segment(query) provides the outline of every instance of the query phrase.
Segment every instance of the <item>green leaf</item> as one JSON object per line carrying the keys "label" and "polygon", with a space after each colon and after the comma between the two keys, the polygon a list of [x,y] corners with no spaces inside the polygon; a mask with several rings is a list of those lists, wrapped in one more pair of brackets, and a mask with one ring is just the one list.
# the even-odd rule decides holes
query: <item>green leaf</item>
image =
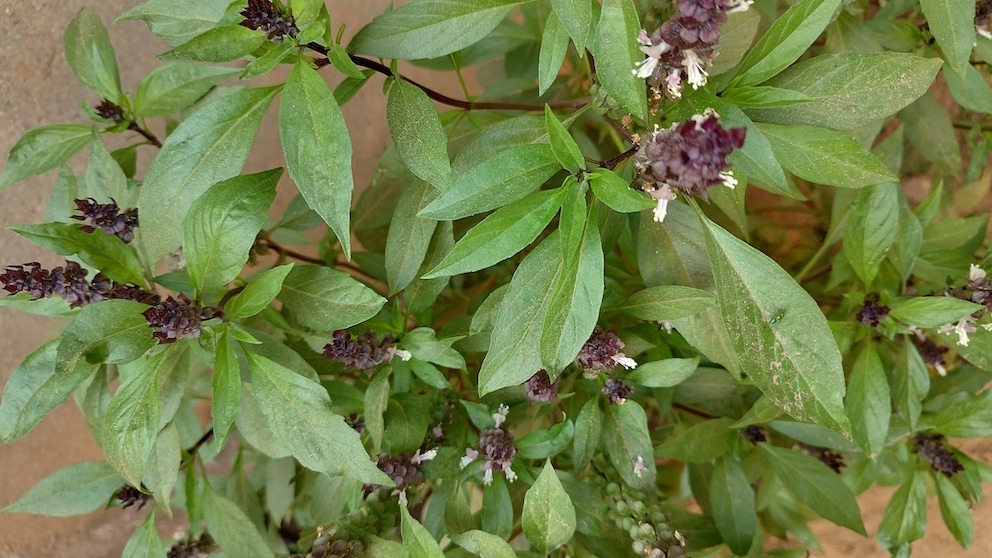
{"label": "green leaf", "polygon": [[755,510],[755,494],[740,464],[736,459],[724,456],[718,459],[713,468],[709,490],[709,495],[713,518],[723,540],[735,554],[742,556],[748,555],[757,531],[757,516]]}
{"label": "green leaf", "polygon": [[741,369],[759,389],[785,411],[799,420],[820,423],[842,433],[850,432],[850,425],[844,413],[843,398],[845,387],[841,356],[825,318],[814,300],[773,260],[705,218],[702,221],[724,323],[740,360]]}
{"label": "green leaf", "polygon": [[230,500],[216,493],[207,482],[203,494],[203,513],[207,528],[211,536],[217,543],[226,555],[242,558],[272,558],[273,554],[262,535],[255,527],[251,520],[240,507]]}
{"label": "green leaf", "polygon": [[56,373],[56,357],[60,339],[56,338],[46,343],[28,355],[7,380],[0,403],[0,438],[9,443],[27,434],[32,428],[73,393],[80,386],[92,376],[98,366],[83,362],[66,375]]}
{"label": "green leaf", "polygon": [[[735,68],[749,51],[757,34],[762,21],[762,17],[758,10],[749,9],[727,13],[727,20],[720,28],[721,33],[718,50],[708,70],[709,76],[717,76]],[[723,93],[729,93],[728,89]]]}
{"label": "green leaf", "polygon": [[365,321],[376,315],[386,301],[374,291],[345,273],[322,266],[298,265],[293,268],[284,281],[282,290],[277,297],[302,325],[316,332],[331,332],[349,327]]}
{"label": "green leaf", "polygon": [[238,74],[238,69],[190,63],[173,63],[152,70],[140,83],[135,94],[134,109],[136,114],[144,117],[163,116],[175,113],[188,108],[205,95],[219,83]]}
{"label": "green leaf", "polygon": [[985,233],[989,220],[989,214],[981,214],[965,218],[957,219],[946,219],[931,223],[925,228],[921,247],[921,251],[925,253],[940,250],[953,250],[961,252],[970,253],[978,249],[983,242]]}
{"label": "green leaf", "polygon": [[144,278],[142,265],[133,247],[125,243],[121,239],[98,228],[90,233],[83,232],[78,225],[63,223],[48,223],[36,225],[13,226],[7,229],[29,240],[60,255],[78,255],[83,262],[98,269],[108,277],[121,283],[144,284]]}
{"label": "green leaf", "polygon": [[552,457],[565,450],[572,441],[574,434],[574,424],[567,418],[549,428],[532,432],[517,440],[514,444],[517,450],[517,456],[526,459],[544,459]]}
{"label": "green leaf", "polygon": [[982,310],[982,305],[968,301],[946,296],[928,296],[903,299],[892,304],[890,315],[898,320],[917,327],[926,328],[934,328],[955,322],[968,316],[977,311]]}
{"label": "green leaf", "polygon": [[[538,72],[539,82],[539,94],[543,95],[553,84],[565,59],[567,52],[569,37],[565,28],[562,24],[555,12],[551,12],[546,19],[540,47]],[[568,169],[573,172],[573,169]]]}
{"label": "green leaf", "polygon": [[585,161],[577,144],[568,131],[551,110],[549,106],[545,104],[545,121],[553,154],[562,166],[571,173],[575,173],[584,168]]}
{"label": "green leaf", "polygon": [[270,359],[246,350],[251,383],[243,386],[243,394],[256,400],[269,428],[287,450],[306,468],[334,476],[341,475],[368,483],[390,485],[391,481],[375,466],[362,446],[358,433],[345,423],[343,418],[330,410],[330,400],[326,390],[319,384]]}
{"label": "green leaf", "polygon": [[626,375],[625,381],[651,388],[664,388],[676,386],[693,374],[699,365],[699,357],[685,359],[673,358],[642,364]]}
{"label": "green leaf", "polygon": [[224,15],[228,4],[221,2],[208,2],[193,0],[147,0],[146,2],[131,9],[119,16],[115,21],[143,20],[151,31],[172,45],[178,45],[203,32],[215,27]]}
{"label": "green leaf", "polygon": [[387,120],[396,151],[405,165],[414,175],[441,190],[447,189],[451,182],[452,177],[447,147],[447,137],[435,106],[421,89],[404,80],[394,80],[389,92],[387,107]]}
{"label": "green leaf", "polygon": [[927,473],[921,470],[914,470],[912,475],[893,495],[886,508],[878,531],[878,541],[882,548],[893,549],[920,539],[924,536],[926,523],[926,488],[925,477]]}
{"label": "green leaf", "polygon": [[977,395],[963,392],[957,394],[943,405],[939,409],[933,416],[926,417],[925,422],[945,436],[952,438],[965,438],[982,437],[992,435],[992,390],[986,390]]}
{"label": "green leaf", "polygon": [[967,68],[971,68],[969,60],[975,40],[975,4],[970,0],[920,0],[920,8],[924,15],[929,29],[941,50],[943,57],[952,71],[962,77]]}
{"label": "green leaf", "polygon": [[352,192],[354,188],[351,163],[352,149],[349,133],[339,107],[323,78],[302,60],[294,68],[286,84],[279,112],[280,139],[290,175],[309,206],[323,218],[340,242],[346,257],[350,257],[350,239],[349,222]]}
{"label": "green leaf", "polygon": [[560,236],[556,231],[540,243],[519,265],[505,295],[499,303],[489,351],[484,360],[479,375],[479,392],[481,396],[501,388],[522,384],[543,367],[541,360],[541,337],[546,311],[554,295],[554,286],[565,263],[561,259]]}
{"label": "green leaf", "polygon": [[781,126],[770,124],[757,124],[770,142],[777,158],[784,168],[799,177],[811,182],[844,188],[856,188],[899,180],[879,159],[866,150],[856,141],[847,135],[827,129],[807,126]]}
{"label": "green leaf", "polygon": [[592,8],[590,0],[552,0],[551,3],[553,11],[559,19],[561,24],[567,31],[581,56],[584,52],[586,44],[585,43],[592,26]]}
{"label": "green leaf", "polygon": [[166,512],[169,517],[173,516],[170,504],[173,491],[177,483],[183,456],[178,429],[175,422],[169,422],[159,433],[154,443],[154,447],[146,473],[143,480],[144,486],[151,491],[158,507]]}
{"label": "green leaf", "polygon": [[[564,247],[570,252],[556,281],[555,291],[547,307],[541,334],[540,345],[542,367],[554,377],[573,361],[596,327],[604,289],[604,256],[598,228],[595,222],[587,223],[584,236],[576,241],[582,242],[574,247]],[[565,237],[559,236],[563,242]]]}
{"label": "green leaf", "polygon": [[[642,407],[635,401],[629,400],[622,404],[608,405],[603,437],[608,455],[613,465],[625,483],[637,490],[648,490],[655,485],[656,469],[653,457],[654,453],[651,443],[646,415]],[[638,466],[643,462],[643,467]]]}
{"label": "green leaf", "polygon": [[930,384],[929,372],[914,344],[906,340],[898,350],[894,352],[894,367],[889,368],[890,374],[889,378],[892,399],[896,412],[907,421],[910,428],[915,431],[917,427],[917,423],[922,411],[922,402],[929,390]]}
{"label": "green leaf", "polygon": [[643,289],[634,293],[614,309],[625,313],[639,319],[651,321],[672,320],[698,313],[717,304],[717,299],[712,294],[698,289],[676,285],[662,285]]}
{"label": "green leaf", "polygon": [[[413,452],[422,445],[429,426],[432,410],[428,401],[421,397],[407,393],[397,395],[389,401],[384,418],[386,426],[384,433],[384,446],[389,453],[396,454],[407,452]],[[401,364],[396,364],[394,368],[394,374],[400,368]]]}
{"label": "green leaf", "polygon": [[166,554],[167,548],[159,536],[155,523],[156,515],[154,511],[147,515],[141,526],[133,533],[122,553],[122,558],[160,558]]}
{"label": "green leaf", "polygon": [[932,94],[926,93],[899,113],[900,119],[904,125],[906,137],[925,159],[933,163],[946,174],[959,175],[962,169],[962,157],[956,135],[954,124],[949,113]]}
{"label": "green leaf", "polygon": [[182,398],[190,367],[189,343],[180,343],[131,364],[127,374],[122,373],[123,381],[107,408],[100,438],[101,445],[109,463],[133,486],[140,486],[145,473],[159,433],[164,424],[172,420],[178,406],[177,401]]}
{"label": "green leaf", "polygon": [[94,129],[90,146],[90,154],[85,175],[85,182],[88,196],[105,203],[107,197],[115,200],[122,208],[133,205],[133,199],[136,191],[129,188],[127,178],[120,165],[107,150],[98,132]]}
{"label": "green leaf", "polygon": [[487,35],[518,5],[528,0],[416,0],[377,17],[357,34],[348,47],[349,51],[356,54],[405,60],[433,58],[453,53],[477,42]]}
{"label": "green leaf", "polygon": [[208,30],[194,37],[175,48],[158,56],[162,60],[186,60],[216,62],[226,62],[239,59],[251,53],[263,45],[267,40],[265,32],[261,30],[253,30],[240,25],[222,25]]}
{"label": "green leaf", "polygon": [[328,58],[337,70],[344,74],[351,79],[364,81],[368,78],[357,65],[352,61],[344,47],[335,43],[328,50]]}
{"label": "green leaf", "polygon": [[763,443],[760,447],[776,477],[802,502],[807,505],[822,517],[836,524],[850,529],[862,535],[866,534],[854,494],[837,474],[817,459],[794,450],[776,447]]}
{"label": "green leaf", "polygon": [[241,378],[239,362],[234,351],[234,345],[229,332],[225,329],[217,338],[215,347],[212,380],[211,416],[216,448],[222,448],[226,439],[235,420],[241,397]]}
{"label": "green leaf", "polygon": [[298,58],[299,46],[294,44],[290,41],[286,41],[281,43],[268,43],[264,45],[262,49],[254,54],[255,58],[245,66],[239,78],[243,80],[258,76],[267,74],[282,63],[294,63]]}
{"label": "green leaf", "polygon": [[736,79],[737,85],[752,85],[761,83],[776,75],[797,60],[813,43],[832,20],[840,4],[840,0],[804,0],[790,7],[783,15],[778,17],[740,64]]}
{"label": "green leaf", "polygon": [[410,558],[443,558],[444,554],[441,550],[438,544],[424,526],[411,516],[405,504],[401,503],[400,507],[401,521],[401,533],[404,546],[410,553]]}
{"label": "green leaf", "polygon": [[105,461],[75,463],[52,474],[40,481],[16,501],[1,510],[8,513],[30,513],[50,516],[65,517],[90,513],[106,505],[112,495],[123,486],[124,480]]}
{"label": "green leaf", "polygon": [[532,243],[553,219],[559,208],[566,192],[563,188],[536,192],[497,210],[467,232],[437,266],[425,275],[424,279],[457,275],[487,268],[514,255]]}
{"label": "green leaf", "polygon": [[378,454],[381,449],[384,432],[384,415],[388,406],[390,391],[389,376],[392,371],[388,364],[373,376],[364,394],[364,414],[368,433],[371,440],[373,453]]}
{"label": "green leaf", "polygon": [[753,119],[777,124],[818,126],[839,130],[848,130],[889,116],[908,105],[925,93],[934,79],[941,65],[941,60],[923,58],[910,54],[890,52],[878,53],[846,53],[822,55],[795,64],[766,84],[775,87],[795,90],[812,98],[811,102],[770,109],[752,109],[747,112]]}
{"label": "green leaf", "polygon": [[608,169],[597,169],[587,174],[591,188],[597,198],[612,210],[622,213],[634,213],[655,207],[656,202],[636,190],[631,188],[629,183],[618,176],[612,171]]}
{"label": "green leaf", "polygon": [[936,483],[939,506],[942,518],[948,529],[963,548],[969,548],[973,538],[973,524],[971,516],[971,508],[952,481],[942,474],[933,474],[932,477]]}
{"label": "green leaf", "polygon": [[848,385],[848,390],[845,404],[847,413],[851,420],[854,439],[865,454],[873,459],[882,451],[888,434],[890,418],[892,411],[890,391],[882,361],[874,344],[867,344],[853,363]]}
{"label": "green leaf", "polygon": [[89,8],[82,8],[70,22],[66,29],[64,36],[65,56],[72,70],[81,83],[102,97],[116,104],[122,104],[122,95],[117,62],[107,31],[96,11]]}
{"label": "green leaf", "polygon": [[598,449],[602,432],[603,418],[603,412],[598,403],[598,398],[590,398],[583,406],[576,418],[573,439],[573,464],[576,471],[580,471],[584,469]]}
{"label": "green leaf", "polygon": [[624,109],[637,119],[643,119],[647,113],[647,104],[644,79],[636,77],[633,72],[636,65],[643,61],[644,57],[636,40],[641,26],[634,3],[630,0],[604,0],[592,51],[596,58],[596,75],[603,88]]}
{"label": "green leaf", "polygon": [[516,558],[517,555],[509,544],[501,538],[495,535],[476,529],[459,534],[450,536],[451,540],[466,550],[475,554],[483,558]]}
{"label": "green leaf", "polygon": [[138,207],[141,218],[141,238],[150,261],[155,261],[178,248],[182,241],[182,229],[176,225],[182,222],[194,201],[216,183],[239,174],[245,161],[262,117],[279,88],[244,89],[223,97],[199,109],[181,123],[165,141],[163,147],[149,167],[138,200]]}
{"label": "green leaf", "polygon": [[747,130],[745,143],[743,147],[732,152],[727,159],[733,166],[735,170],[739,170],[748,176],[749,184],[757,183],[758,186],[771,192],[802,200],[802,195],[787,179],[780,163],[774,153],[771,143],[761,130],[742,110],[734,105],[721,102],[715,103],[726,128],[744,126]]}
{"label": "green leaf", "polygon": [[391,295],[404,289],[416,279],[430,246],[430,242],[437,227],[437,220],[419,216],[418,213],[436,197],[434,189],[426,182],[414,179],[404,190],[395,209],[387,237],[385,256],[386,275]]}
{"label": "green leaf", "polygon": [[421,211],[419,216],[438,220],[454,220],[495,209],[518,200],[536,189],[561,168],[548,144],[533,143],[512,147],[502,150],[460,173],[456,171],[450,188],[442,191],[441,195]]}
{"label": "green leaf", "polygon": [[576,516],[575,509],[569,496],[565,491],[555,472],[550,460],[546,460],[544,467],[535,482],[524,495],[521,523],[524,534],[539,552],[549,552],[569,541],[576,530]]}
{"label": "green leaf", "polygon": [[966,65],[963,71],[963,77],[959,77],[956,73],[944,71],[944,76],[949,90],[955,100],[964,108],[971,111],[992,114],[992,88],[981,73],[974,66]]}
{"label": "green leaf", "polygon": [[747,109],[754,108],[771,108],[787,106],[813,100],[805,94],[790,90],[766,86],[745,86],[732,88],[722,97],[739,107]]}
{"label": "green leaf", "polygon": [[274,300],[281,290],[285,279],[295,264],[290,263],[272,268],[253,276],[242,292],[234,296],[223,308],[225,316],[230,320],[242,319],[256,315],[267,307]]}
{"label": "green leaf", "polygon": [[734,421],[729,418],[718,418],[704,421],[678,431],[675,435],[656,448],[654,453],[659,456],[672,458],[691,463],[707,463],[724,455],[729,451],[735,439],[739,437],[739,432],[732,428]]}
{"label": "green leaf", "polygon": [[856,274],[867,286],[871,286],[888,251],[897,238],[899,230],[899,220],[898,185],[893,182],[867,187],[860,191],[848,218],[843,239],[844,253]]}
{"label": "green leaf", "polygon": [[147,321],[142,314],[148,307],[143,304],[127,300],[108,300],[85,306],[64,331],[57,351],[56,372],[60,377],[56,385],[59,392],[72,386],[78,378],[74,377],[81,368],[76,367],[83,363],[95,364],[106,363],[124,364],[137,359],[155,344]]}
{"label": "green leaf", "polygon": [[237,278],[248,261],[255,238],[268,218],[268,209],[275,197],[276,186],[283,170],[278,168],[260,173],[239,176],[222,181],[212,186],[192,204],[183,222],[183,251],[189,276],[197,293],[202,293],[225,285]]}
{"label": "green leaf", "polygon": [[90,141],[92,130],[91,126],[72,124],[55,124],[32,129],[21,136],[11,149],[6,163],[0,176],[0,191],[24,179],[40,174],[63,164]]}

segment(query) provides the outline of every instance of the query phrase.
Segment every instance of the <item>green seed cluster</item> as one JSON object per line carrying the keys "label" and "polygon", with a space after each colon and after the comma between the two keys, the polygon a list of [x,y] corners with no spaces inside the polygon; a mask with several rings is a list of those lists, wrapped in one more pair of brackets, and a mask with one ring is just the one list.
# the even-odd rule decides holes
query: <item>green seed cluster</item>
{"label": "green seed cluster", "polygon": [[685,554],[685,539],[681,534],[671,528],[664,513],[656,502],[646,502],[642,496],[632,493],[629,489],[611,481],[606,486],[607,500],[610,506],[608,516],[617,526],[628,534],[632,540],[631,548],[636,555],[652,558],[683,558]]}

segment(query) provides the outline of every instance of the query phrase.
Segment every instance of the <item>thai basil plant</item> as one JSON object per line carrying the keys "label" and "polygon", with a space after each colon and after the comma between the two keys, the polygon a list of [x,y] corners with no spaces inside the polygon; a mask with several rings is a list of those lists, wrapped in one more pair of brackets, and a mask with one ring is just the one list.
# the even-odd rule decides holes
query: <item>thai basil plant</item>
{"label": "thai basil plant", "polygon": [[[117,506],[148,515],[125,548],[125,556],[331,557],[544,556],[804,556],[819,545],[806,523],[818,516],[865,535],[855,496],[873,485],[895,486],[876,540],[897,557],[924,535],[927,498],[937,498],[944,522],[963,547],[974,537],[969,513],[992,469],[957,450],[958,439],[992,436],[992,264],[987,243],[988,216],[974,209],[990,189],[992,2],[964,0],[411,0],[387,10],[344,44],[345,21],[332,21],[322,0],[148,0],[118,18],[139,21],[173,46],[134,91],[122,91],[114,50],[99,16],[83,9],[65,30],[65,54],[76,76],[91,92],[77,121],[33,128],[11,148],[0,186],[54,170],[46,223],[11,226],[8,230],[64,257],[62,266],[5,261],[3,306],[68,319],[63,334],[31,352],[7,383],[0,405],[0,437],[19,439],[59,404],[78,404],[107,460],[73,465],[42,481],[4,511],[68,515]],[[370,184],[353,184],[351,140],[340,107],[363,87],[382,88],[392,139]],[[404,76],[413,65],[461,74],[479,65],[492,85],[482,95],[453,98]],[[262,117],[275,110],[285,166],[253,174],[241,174]],[[184,540],[161,539],[155,523],[176,513],[189,519]],[[298,191],[283,211],[272,208],[278,182]],[[921,175],[930,188],[907,195],[900,181]],[[64,164],[80,151],[87,153],[81,176]]]}

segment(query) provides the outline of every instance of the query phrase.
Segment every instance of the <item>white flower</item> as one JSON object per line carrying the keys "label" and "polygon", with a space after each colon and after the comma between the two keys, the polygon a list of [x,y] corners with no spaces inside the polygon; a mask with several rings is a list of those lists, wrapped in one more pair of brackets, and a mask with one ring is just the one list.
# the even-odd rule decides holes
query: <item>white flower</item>
{"label": "white flower", "polygon": [[958,344],[962,346],[968,346],[969,342],[968,334],[976,331],[975,327],[971,325],[972,317],[968,316],[958,321],[956,324],[949,324],[942,326],[939,331],[942,333],[947,333],[954,331],[958,336]]}
{"label": "white flower", "polygon": [[699,57],[694,50],[690,49],[684,51],[682,64],[685,69],[689,83],[692,84],[694,89],[704,86],[707,82],[708,75],[704,68],[706,61]]}
{"label": "white flower", "polygon": [[723,185],[731,189],[735,189],[739,182],[733,175],[732,171],[723,171],[719,175],[723,182]]}
{"label": "white flower", "polygon": [[670,98],[675,99],[680,99],[682,91],[681,71],[678,69],[670,69],[666,79],[666,90]]}
{"label": "white flower", "polygon": [[636,361],[626,356],[622,353],[618,353],[618,354],[611,357],[615,363],[620,365],[629,370],[631,370],[637,367]]}
{"label": "white flower", "polygon": [[495,428],[500,428],[505,421],[508,414],[509,410],[508,406],[504,404],[500,404],[498,408],[497,412],[492,415],[495,422]]}
{"label": "white flower", "polygon": [[747,11],[752,4],[753,4],[753,0],[737,0],[732,3],[732,7],[725,11],[727,14],[740,12]]}
{"label": "white flower", "polygon": [[664,183],[661,187],[651,192],[651,196],[658,202],[653,212],[655,222],[663,222],[667,214],[667,208],[669,201],[676,199],[676,192],[668,185]]}
{"label": "white flower", "polygon": [[403,361],[409,361],[412,357],[412,353],[406,350],[399,349],[393,348],[389,348],[388,350],[390,354],[390,359],[395,357],[399,357]]}
{"label": "white flower", "polygon": [[436,448],[435,448],[422,453],[419,448],[411,458],[411,462],[416,465],[429,461],[435,458],[438,452]]}
{"label": "white flower", "polygon": [[673,326],[669,320],[662,320],[658,322],[660,326],[661,327],[665,329],[666,333],[670,334],[673,330]]}
{"label": "white flower", "polygon": [[477,450],[471,448],[467,448],[465,456],[462,457],[459,463],[460,468],[463,469],[469,465],[473,461],[478,457],[479,453]]}
{"label": "white flower", "polygon": [[969,281],[975,281],[986,277],[986,272],[980,267],[971,263],[969,271]]}
{"label": "white flower", "polygon": [[673,48],[663,40],[658,45],[654,45],[643,28],[638,37],[638,42],[642,45],[638,48],[648,57],[636,66],[631,72],[638,78],[647,78],[652,75],[660,62],[660,57],[666,52]]}
{"label": "white flower", "polygon": [[633,471],[635,476],[640,477],[646,469],[646,466],[643,457],[640,455],[638,455],[635,461]]}

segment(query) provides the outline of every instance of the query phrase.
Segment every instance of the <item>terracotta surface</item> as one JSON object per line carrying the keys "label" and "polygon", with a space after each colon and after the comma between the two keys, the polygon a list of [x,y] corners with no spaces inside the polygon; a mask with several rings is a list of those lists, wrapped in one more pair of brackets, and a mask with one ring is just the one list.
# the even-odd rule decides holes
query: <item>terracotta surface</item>
{"label": "terracotta surface", "polygon": [[[76,102],[95,104],[99,99],[74,80],[62,52],[62,33],[67,23],[82,6],[92,6],[102,15],[117,51],[124,88],[132,92],[143,75],[159,63],[153,57],[168,48],[137,21],[110,25],[112,18],[140,2],[136,0],[7,0],[0,9],[4,32],[0,36],[0,154],[5,154],[24,131],[44,124],[62,122],[87,122]],[[29,558],[64,555],[82,558],[118,557],[127,539],[143,518],[144,512],[113,510],[75,518],[51,518],[22,514],[4,514],[0,522],[0,558]],[[0,508],[12,502],[34,484],[55,471],[76,462],[101,459],[101,454],[74,404],[63,405],[22,440],[0,446]],[[346,120],[353,135],[355,184],[364,185],[370,180],[375,162],[389,139],[379,77],[345,107]],[[21,314],[0,307],[0,322],[5,326],[0,341],[0,385],[5,384],[20,360],[60,328],[58,321]],[[934,501],[927,539],[917,545],[914,554],[922,556],[977,557],[992,556],[992,508],[987,504],[979,506],[975,515],[976,543],[969,552],[960,551],[940,522]],[[52,172],[18,184],[0,195],[0,226],[39,222],[55,177]],[[884,556],[874,543],[819,522],[814,527],[822,537],[827,557]],[[335,25],[347,22],[350,35],[379,12],[388,0],[335,0],[329,3]],[[40,261],[47,266],[57,265],[60,260],[12,234],[0,231],[0,264]],[[273,110],[266,119],[246,170],[254,172],[281,165]],[[860,499],[869,530],[876,530],[891,490],[872,491]],[[453,96],[460,97],[458,85],[430,72],[410,72]],[[967,446],[974,456],[988,461],[990,450],[986,442]],[[176,525],[163,525],[163,535],[169,535]],[[79,158],[71,162],[78,172],[82,169]],[[288,198],[283,184],[283,203]]]}

